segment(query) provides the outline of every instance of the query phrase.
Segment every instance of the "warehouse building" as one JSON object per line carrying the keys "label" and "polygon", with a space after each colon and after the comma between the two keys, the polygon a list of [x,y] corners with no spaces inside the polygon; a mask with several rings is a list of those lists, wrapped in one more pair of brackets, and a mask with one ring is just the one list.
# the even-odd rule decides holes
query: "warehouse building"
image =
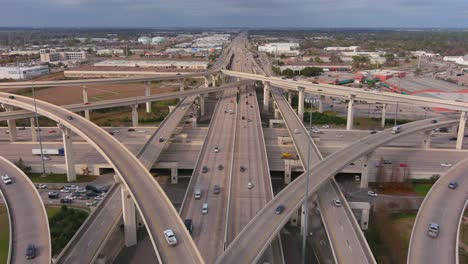
{"label": "warehouse building", "polygon": [[0,67],[0,79],[26,80],[30,79],[37,76],[43,75],[49,73],[49,69],[48,66],[44,65],[39,65],[41,66],[8,66]]}

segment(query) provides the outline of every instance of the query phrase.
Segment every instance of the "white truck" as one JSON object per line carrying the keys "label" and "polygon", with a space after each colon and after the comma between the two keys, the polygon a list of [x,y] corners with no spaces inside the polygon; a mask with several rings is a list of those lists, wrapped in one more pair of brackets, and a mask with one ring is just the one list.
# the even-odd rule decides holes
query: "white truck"
{"label": "white truck", "polygon": [[[43,148],[42,151],[42,155],[51,155],[64,156],[64,148],[48,149]],[[32,154],[35,155],[41,155],[41,149],[32,149]]]}
{"label": "white truck", "polygon": [[392,129],[392,134],[397,134],[401,132],[401,126],[394,126]]}

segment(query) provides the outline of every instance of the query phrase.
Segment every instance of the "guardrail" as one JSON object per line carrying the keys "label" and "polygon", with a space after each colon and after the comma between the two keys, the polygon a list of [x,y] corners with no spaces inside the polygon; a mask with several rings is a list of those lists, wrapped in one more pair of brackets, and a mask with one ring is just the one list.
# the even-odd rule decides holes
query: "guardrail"
{"label": "guardrail", "polygon": [[7,263],[9,264],[11,263],[13,236],[13,229],[12,222],[13,222],[11,213],[8,205],[8,201],[3,193],[1,189],[0,190],[0,194],[3,199],[5,202],[5,206],[7,210],[9,226],[9,241],[8,252]]}
{"label": "guardrail", "polygon": [[121,185],[119,184],[113,184],[109,190],[105,198],[97,205],[95,209],[88,217],[85,221],[76,232],[64,248],[55,259],[56,260],[52,262],[54,263],[61,263],[63,262],[63,258],[68,255],[81,238],[92,223],[95,220],[98,213],[104,206],[109,201],[109,197],[118,189],[117,187]]}
{"label": "guardrail", "polygon": [[239,130],[238,126],[239,108],[240,101],[236,103],[236,113],[234,127],[234,134],[232,142],[232,152],[230,166],[230,172],[228,182],[229,182],[229,186],[227,204],[226,217],[224,235],[223,246],[223,250],[225,250],[227,246],[228,240],[228,229],[230,221],[230,205],[232,194],[232,182],[234,166],[234,159],[235,155],[234,155],[237,137],[237,133]]}
{"label": "guardrail", "polygon": [[347,201],[337,183],[334,179],[330,179],[332,186],[338,194],[340,198],[341,201],[343,201],[345,211],[354,229],[361,246],[364,246],[363,251],[368,259],[368,263],[377,263],[375,259],[364,235]]}
{"label": "guardrail", "polygon": [[456,240],[455,252],[456,256],[455,255],[456,262],[454,263],[459,264],[459,243],[461,238],[460,235],[462,222],[464,215],[464,213],[467,207],[468,203],[468,199],[467,199],[463,208],[462,213],[460,216],[457,229]]}

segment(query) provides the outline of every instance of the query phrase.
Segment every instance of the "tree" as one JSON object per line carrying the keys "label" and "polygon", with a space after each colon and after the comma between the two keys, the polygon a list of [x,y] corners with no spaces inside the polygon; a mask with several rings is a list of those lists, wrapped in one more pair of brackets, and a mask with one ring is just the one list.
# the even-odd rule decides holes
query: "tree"
{"label": "tree", "polygon": [[295,75],[293,71],[294,70],[288,69],[286,69],[282,71],[282,75],[287,76],[285,77],[291,78]]}
{"label": "tree", "polygon": [[422,70],[419,68],[417,69],[416,69],[414,73],[416,76],[420,76],[422,74]]}
{"label": "tree", "polygon": [[17,162],[14,162],[14,164],[26,174],[30,173],[31,171],[31,166],[27,166],[22,159],[21,157]]}
{"label": "tree", "polygon": [[302,75],[309,77],[318,76],[322,73],[323,73],[323,69],[322,68],[314,67],[305,67],[301,72]]}
{"label": "tree", "polygon": [[353,61],[352,64],[353,68],[360,69],[369,65],[370,61],[370,59],[368,57],[364,56],[354,56],[352,57]]}
{"label": "tree", "polygon": [[319,58],[321,57],[316,56],[314,59],[315,62],[318,63],[322,63],[323,61]]}

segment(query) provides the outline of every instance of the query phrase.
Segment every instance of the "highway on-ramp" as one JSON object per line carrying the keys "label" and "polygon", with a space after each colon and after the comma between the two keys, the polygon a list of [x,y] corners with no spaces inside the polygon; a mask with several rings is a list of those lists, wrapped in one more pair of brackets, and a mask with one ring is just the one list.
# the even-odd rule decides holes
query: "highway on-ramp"
{"label": "highway on-ramp", "polygon": [[[43,202],[37,190],[29,178],[17,167],[13,163],[0,156],[0,176],[7,175],[12,179],[12,183],[7,185],[4,182],[0,182],[0,190],[5,198],[11,223],[10,236],[11,241],[10,262],[15,264],[30,263],[50,263],[51,259],[51,243],[48,219]],[[37,250],[35,259],[31,261],[26,259],[26,250],[29,244],[34,245]]]}
{"label": "highway on-ramp", "polygon": [[[109,163],[113,165],[115,171],[122,180],[125,187],[127,187],[135,202],[136,206],[140,212],[157,255],[162,263],[203,263],[203,260],[177,212],[162,189],[153,177],[139,161],[136,157],[129,152],[123,145],[101,128],[82,117],[57,106],[42,101],[36,100],[37,110],[40,114],[54,120],[71,129],[80,136],[98,149],[100,153]],[[13,99],[8,97],[12,94],[0,93],[0,103],[16,106],[34,112],[35,104],[33,99],[21,96],[17,96]],[[170,247],[165,240],[163,233],[164,229],[173,229],[177,237],[179,244],[174,247]]]}
{"label": "highway on-ramp", "polygon": [[[254,263],[261,255],[275,236],[282,228],[290,218],[293,213],[301,206],[304,201],[304,194],[305,178],[307,174],[302,174],[279,193],[255,216],[230,245],[217,261],[217,263]],[[451,126],[459,121],[447,118],[439,118],[437,123],[433,123],[429,120],[418,121],[401,126],[403,131],[398,134],[392,134],[390,129],[362,138],[351,145],[338,152],[332,154],[311,168],[309,189],[309,196],[317,191],[320,186],[350,163],[363,155],[368,153],[380,146],[404,136],[435,128]],[[278,205],[284,205],[285,209],[283,213],[278,215],[274,213]]]}
{"label": "highway on-ramp", "polygon": [[[426,196],[419,210],[413,228],[408,253],[408,264],[422,264],[459,263],[457,250],[459,237],[457,232],[460,223],[459,221],[464,212],[468,197],[468,179],[467,175],[468,167],[468,159],[459,162],[442,176],[433,186],[430,191]],[[433,238],[428,235],[428,228],[430,223],[436,223],[440,225],[440,231],[437,238]],[[459,186],[455,189],[451,189],[447,187],[450,182],[457,182]]]}

